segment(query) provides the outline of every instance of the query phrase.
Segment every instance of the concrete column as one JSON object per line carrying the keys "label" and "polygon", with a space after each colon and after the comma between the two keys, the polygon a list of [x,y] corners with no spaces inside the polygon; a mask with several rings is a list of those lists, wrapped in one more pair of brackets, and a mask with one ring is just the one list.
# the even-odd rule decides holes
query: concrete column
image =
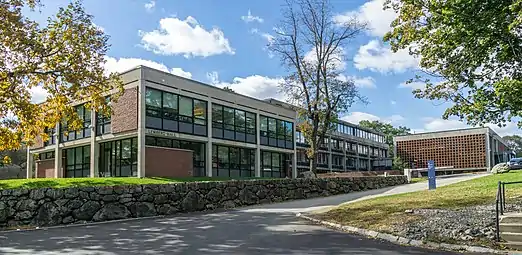
{"label": "concrete column", "polygon": [[90,146],[90,177],[98,177],[99,169],[98,170],[99,148],[98,144],[96,141],[96,128],[97,124],[96,119],[96,113],[94,109],[92,109],[91,112],[91,124],[90,131],[91,129]]}
{"label": "concrete column", "polygon": [[489,129],[488,129],[485,135],[486,157],[486,165],[488,172],[491,171],[491,149],[490,138]]}
{"label": "concrete column", "polygon": [[26,178],[28,179],[33,178],[32,172],[34,164],[34,160],[33,156],[30,151],[30,149],[31,148],[27,147],[27,154],[26,171]]}
{"label": "concrete column", "polygon": [[332,162],[332,149],[331,151],[332,143],[332,138],[330,135],[328,138],[328,169],[331,173],[333,171]]}
{"label": "concrete column", "polygon": [[[297,169],[297,157],[296,138],[296,128],[297,122],[293,124],[293,148],[292,167],[292,176],[293,178],[297,178],[298,174]],[[297,121],[297,113],[296,116],[295,120]]]}
{"label": "concrete column", "polygon": [[212,146],[213,142],[212,135],[212,103],[210,97],[208,98],[207,109],[207,138],[208,140],[206,150],[206,160],[205,164],[206,168],[206,176],[211,177],[212,177]]}
{"label": "concrete column", "polygon": [[61,150],[59,146],[60,144],[61,131],[60,133],[60,123],[57,123],[55,127],[56,128],[56,132],[55,132],[57,136],[55,142],[55,162],[54,167],[55,165],[54,173],[54,177],[57,178],[61,178],[65,175],[63,175],[62,166],[62,148]]}
{"label": "concrete column", "polygon": [[357,171],[361,170],[359,168],[359,145],[356,141],[355,145],[356,143],[356,148],[355,152],[356,154],[355,160],[356,158],[355,163],[355,170]]}
{"label": "concrete column", "polygon": [[262,163],[260,145],[260,115],[258,110],[256,113],[256,144],[255,163],[255,177],[261,177],[261,167]]}
{"label": "concrete column", "polygon": [[347,141],[345,140],[343,140],[343,162],[342,160],[343,168],[343,172],[346,172],[347,171],[347,167],[346,163],[347,157],[346,149],[347,145]]}
{"label": "concrete column", "polygon": [[137,177],[141,178],[146,176],[145,169],[145,118],[146,120],[145,112],[145,87],[144,80],[139,79],[138,96],[138,138],[137,136],[138,144],[137,152],[138,158],[137,167],[138,169]]}

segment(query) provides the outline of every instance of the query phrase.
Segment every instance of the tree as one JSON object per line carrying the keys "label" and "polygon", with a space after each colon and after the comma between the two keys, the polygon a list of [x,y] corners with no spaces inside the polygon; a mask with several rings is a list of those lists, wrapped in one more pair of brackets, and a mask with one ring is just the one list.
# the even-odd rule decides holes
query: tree
{"label": "tree", "polygon": [[515,152],[517,157],[521,157],[522,155],[522,137],[518,135],[512,135],[510,136],[504,136],[502,139],[508,144],[509,148]]}
{"label": "tree", "polygon": [[399,170],[401,171],[405,169],[405,168],[409,168],[408,164],[405,162],[399,157],[394,157],[393,159],[392,166],[392,170]]}
{"label": "tree", "polygon": [[[44,141],[49,138],[45,131],[55,127],[55,123],[62,121],[67,123],[69,131],[78,129],[82,124],[71,102],[86,102],[86,107],[91,107],[103,113],[108,113],[110,109],[105,100],[106,93],[115,90],[121,93],[123,89],[122,83],[116,74],[105,75],[104,70],[104,57],[108,47],[108,36],[92,23],[92,16],[87,14],[79,1],[73,2],[66,7],[60,8],[55,16],[48,18],[47,23],[42,25],[24,16],[22,11],[33,11],[42,4],[38,0],[0,0],[0,61],[0,151],[17,149],[24,145],[31,145],[39,135]],[[31,93],[34,89],[47,93],[45,101],[39,104],[31,102]],[[110,99],[117,99],[119,93]]]}
{"label": "tree", "polygon": [[417,80],[426,83],[426,88],[413,91],[417,98],[448,101],[452,104],[445,112],[443,117],[456,116],[472,125],[478,125],[490,122],[503,126],[505,122],[522,115],[522,66],[520,60],[522,56],[522,18],[522,0],[507,1],[497,0],[486,1],[464,0],[437,0],[433,1],[423,0],[387,0],[386,8],[391,8],[397,12],[398,16],[391,25],[393,30],[385,35],[384,40],[390,43],[393,51],[409,49],[410,53],[420,59],[420,66],[425,75],[417,75],[408,82]]}
{"label": "tree", "polygon": [[332,16],[332,8],[327,0],[288,0],[283,15],[283,19],[269,45],[271,52],[280,57],[282,64],[288,69],[289,74],[280,85],[281,91],[287,96],[289,103],[295,105],[301,120],[297,127],[303,134],[310,147],[307,151],[307,155],[310,160],[311,171],[316,172],[316,156],[319,144],[324,138],[326,133],[332,129],[339,113],[345,112],[356,100],[366,101],[359,93],[352,80],[348,79],[343,74],[343,47],[366,28],[363,24],[354,19],[340,26],[334,23]]}
{"label": "tree", "polygon": [[410,129],[406,127],[400,126],[397,127],[397,128],[392,125],[388,123],[384,123],[379,121],[372,121],[364,120],[359,122],[360,126],[372,129],[382,133],[385,134],[385,141],[387,145],[388,143],[389,149],[389,155],[392,159],[394,156],[394,150],[393,137],[401,135],[405,135],[410,134]]}

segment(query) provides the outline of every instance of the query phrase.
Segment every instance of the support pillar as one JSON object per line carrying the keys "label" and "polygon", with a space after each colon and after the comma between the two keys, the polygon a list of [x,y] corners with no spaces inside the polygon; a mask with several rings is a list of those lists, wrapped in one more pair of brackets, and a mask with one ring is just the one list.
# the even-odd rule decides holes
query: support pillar
{"label": "support pillar", "polygon": [[55,127],[57,131],[56,132],[57,136],[55,142],[55,156],[54,161],[55,159],[54,168],[55,166],[54,173],[54,177],[56,178],[60,178],[64,177],[62,169],[62,149],[59,147],[61,135],[60,128],[60,123],[57,123]]}
{"label": "support pillar", "polygon": [[256,114],[256,143],[255,162],[255,177],[261,177],[261,165],[262,159],[261,159],[260,140],[260,118],[259,111],[257,111]]}
{"label": "support pillar", "polygon": [[208,98],[207,111],[207,137],[208,141],[206,149],[205,165],[206,169],[206,176],[208,177],[212,177],[213,173],[212,164],[212,146],[213,142],[212,137],[212,103],[210,97]]}
{"label": "support pillar", "polygon": [[332,153],[331,149],[332,145],[332,138],[330,135],[328,138],[328,168],[329,172],[332,172],[333,170],[332,157]]}
{"label": "support pillar", "polygon": [[343,163],[342,161],[343,168],[343,172],[346,172],[347,170],[346,159],[347,161],[347,156],[346,152],[347,142],[346,140],[343,140],[343,149],[342,147],[343,153]]}
{"label": "support pillar", "polygon": [[90,130],[91,128],[90,147],[90,177],[98,177],[99,175],[98,163],[99,157],[99,148],[98,144],[96,140],[96,125],[97,127],[96,113],[94,109],[92,109],[91,112],[91,125]]}
{"label": "support pillar", "polygon": [[[297,167],[297,156],[296,137],[295,138],[296,131],[296,127],[297,123],[293,123],[293,131],[292,129],[293,135],[293,149],[292,164],[292,178],[297,178],[298,174]],[[297,114],[295,119],[296,121],[297,119]]]}
{"label": "support pillar", "polygon": [[491,170],[491,146],[490,141],[489,128],[485,135],[485,139],[486,153],[486,163],[487,171],[490,172]]}
{"label": "support pillar", "polygon": [[138,144],[137,153],[138,157],[137,168],[137,177],[142,178],[146,176],[145,169],[145,138],[145,118],[146,120],[145,113],[145,87],[144,80],[140,79],[139,81],[138,94],[138,128],[137,132],[138,134],[137,139]]}
{"label": "support pillar", "polygon": [[34,160],[33,156],[30,151],[30,149],[31,148],[27,147],[27,154],[26,171],[26,178],[28,179],[33,178],[33,174]]}

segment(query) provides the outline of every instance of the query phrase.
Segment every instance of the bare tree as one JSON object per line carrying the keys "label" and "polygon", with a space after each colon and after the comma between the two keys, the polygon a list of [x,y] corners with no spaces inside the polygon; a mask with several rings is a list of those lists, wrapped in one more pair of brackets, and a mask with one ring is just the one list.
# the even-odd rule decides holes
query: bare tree
{"label": "bare tree", "polygon": [[271,52],[280,57],[283,65],[288,68],[289,74],[280,86],[281,91],[285,93],[290,103],[296,106],[301,120],[297,127],[303,134],[310,147],[307,151],[307,156],[310,161],[310,168],[315,174],[317,165],[316,156],[319,145],[324,139],[326,134],[334,128],[339,113],[346,112],[356,100],[366,103],[366,99],[360,95],[353,81],[342,73],[345,69],[344,54],[344,47],[366,28],[365,24],[360,22],[354,17],[350,20],[341,24],[333,20],[332,7],[328,0],[288,0],[283,13],[283,19],[280,26],[276,30],[276,34],[269,46]]}

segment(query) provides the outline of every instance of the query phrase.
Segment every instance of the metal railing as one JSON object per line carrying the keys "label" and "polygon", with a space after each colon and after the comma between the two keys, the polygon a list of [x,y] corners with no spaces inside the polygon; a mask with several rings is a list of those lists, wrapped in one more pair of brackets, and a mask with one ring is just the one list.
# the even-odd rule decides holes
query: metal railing
{"label": "metal railing", "polygon": [[503,215],[506,210],[505,185],[516,184],[522,184],[522,181],[510,182],[505,182],[499,181],[498,184],[496,196],[495,207],[496,205],[496,241],[499,242],[500,240],[500,216]]}

